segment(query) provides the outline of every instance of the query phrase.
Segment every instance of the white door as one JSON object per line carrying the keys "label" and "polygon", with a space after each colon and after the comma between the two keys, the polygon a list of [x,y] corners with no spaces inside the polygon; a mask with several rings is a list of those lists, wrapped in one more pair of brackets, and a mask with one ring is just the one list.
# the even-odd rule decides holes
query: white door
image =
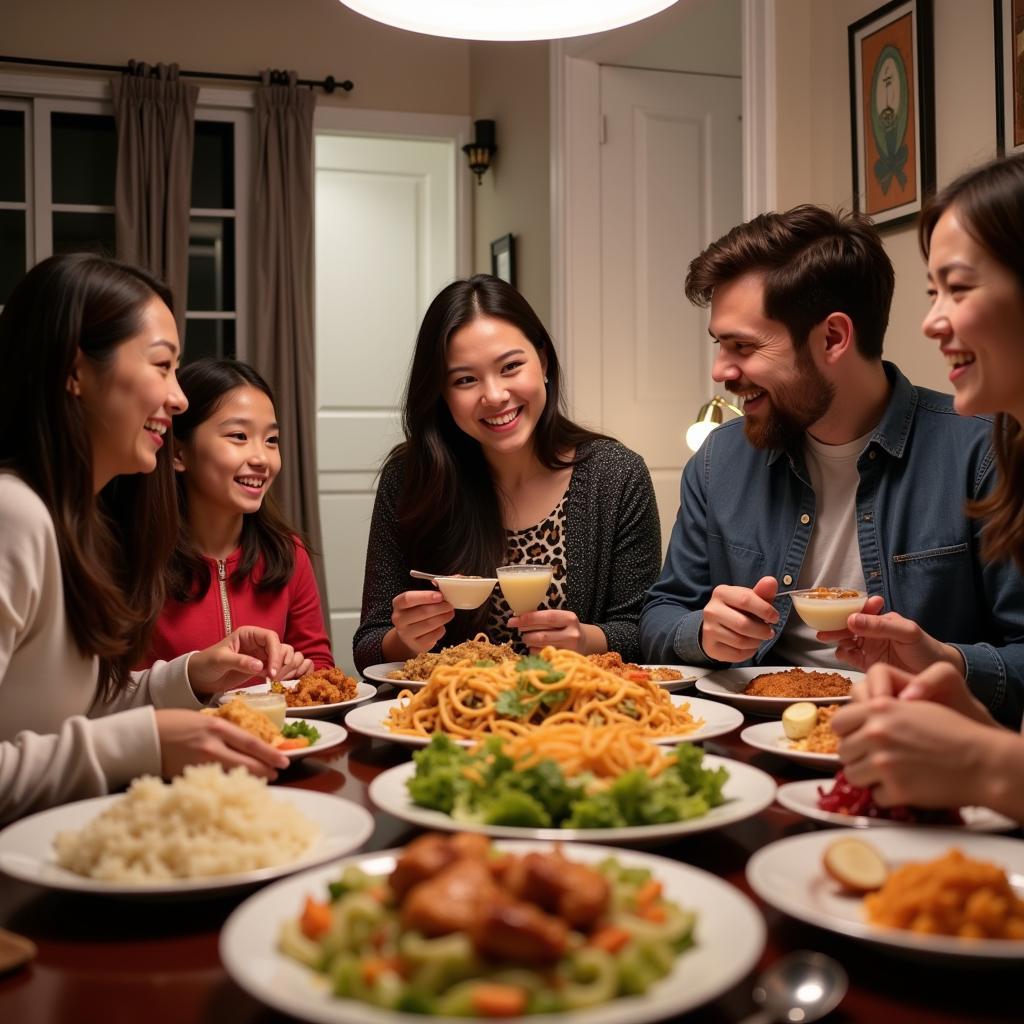
{"label": "white door", "polygon": [[432,297],[456,276],[455,144],[447,142],[318,134],[316,141],[316,256],[317,432],[320,505],[332,641],[336,663],[352,672],[352,635],[358,623],[367,540],[377,472],[388,451],[401,439],[400,406],[418,325]]}
{"label": "white door", "polygon": [[738,78],[601,67],[600,88],[605,140],[601,147],[602,321],[600,399],[602,428],[644,456],[654,478],[665,541],[678,508],[680,471],[690,454],[684,442],[685,429],[714,390],[710,375],[712,347],[706,331],[707,313],[690,305],[682,290],[688,263],[707,245],[742,220],[742,182],[741,82]]}

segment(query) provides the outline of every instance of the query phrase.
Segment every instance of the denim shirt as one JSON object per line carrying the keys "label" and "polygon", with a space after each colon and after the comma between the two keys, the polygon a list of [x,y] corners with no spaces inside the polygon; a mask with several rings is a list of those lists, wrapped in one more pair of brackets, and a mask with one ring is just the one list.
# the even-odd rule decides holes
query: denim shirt
{"label": "denim shirt", "polygon": [[[893,364],[884,364],[892,389],[886,410],[859,458],[856,521],[859,550],[868,593],[882,596],[886,607],[918,623],[930,635],[961,650],[970,687],[999,721],[1018,728],[1024,708],[1024,580],[1011,563],[985,565],[980,553],[980,522],[965,515],[965,501],[983,496],[991,489],[995,470],[990,418],[958,416],[948,395],[913,386]],[[784,589],[797,581],[815,521],[815,497],[801,451],[757,450],[747,442],[740,419],[716,428],[682,471],[681,501],[661,576],[646,597],[640,625],[643,660],[654,663],[714,664],[698,644],[704,608],[719,583],[751,587],[764,575],[773,575]],[[774,664],[771,653],[791,611],[791,601],[783,596],[774,602],[781,619],[747,665]]]}

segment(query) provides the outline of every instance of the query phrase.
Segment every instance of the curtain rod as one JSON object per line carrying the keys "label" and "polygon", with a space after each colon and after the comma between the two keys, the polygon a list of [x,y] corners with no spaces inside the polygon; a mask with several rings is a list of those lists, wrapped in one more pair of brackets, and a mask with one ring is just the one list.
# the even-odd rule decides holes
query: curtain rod
{"label": "curtain rod", "polygon": [[[128,65],[109,65],[96,63],[16,57],[0,55],[0,63],[9,63],[45,67],[64,68],[123,73],[127,73],[131,70]],[[246,82],[261,82],[261,76],[219,72],[179,70],[179,76]],[[333,76],[329,75],[322,80],[298,79],[296,84],[321,88],[329,95],[339,88],[346,92],[353,90],[353,82],[347,79],[339,82]]]}

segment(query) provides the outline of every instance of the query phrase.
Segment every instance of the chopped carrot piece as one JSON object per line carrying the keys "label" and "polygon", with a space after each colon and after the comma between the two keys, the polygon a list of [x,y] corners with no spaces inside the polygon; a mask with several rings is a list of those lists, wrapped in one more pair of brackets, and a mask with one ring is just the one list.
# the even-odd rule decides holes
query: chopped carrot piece
{"label": "chopped carrot piece", "polygon": [[292,738],[285,738],[275,743],[276,749],[284,751],[308,747],[310,744],[308,737],[296,737]]}
{"label": "chopped carrot piece", "polygon": [[620,951],[632,938],[631,933],[627,930],[614,925],[606,925],[595,932],[590,939],[590,944],[613,955]]}
{"label": "chopped carrot piece", "polygon": [[387,973],[401,974],[401,961],[396,957],[370,957],[363,960],[360,965],[362,979],[367,986],[373,987],[381,975]]}
{"label": "chopped carrot piece", "polygon": [[655,879],[650,879],[640,887],[635,896],[635,903],[638,908],[643,908],[652,904],[661,897],[663,889],[662,884]]}
{"label": "chopped carrot piece", "polygon": [[301,932],[310,939],[317,940],[331,928],[331,910],[329,904],[319,902],[307,896],[306,903],[300,921]]}
{"label": "chopped carrot piece", "polygon": [[471,999],[474,1011],[483,1016],[492,1017],[510,1017],[521,1016],[525,1011],[527,1003],[527,994],[525,990],[517,986],[493,983],[476,985],[472,990]]}
{"label": "chopped carrot piece", "polygon": [[637,911],[637,916],[654,923],[664,923],[667,919],[667,915],[665,909],[661,906],[647,906]]}

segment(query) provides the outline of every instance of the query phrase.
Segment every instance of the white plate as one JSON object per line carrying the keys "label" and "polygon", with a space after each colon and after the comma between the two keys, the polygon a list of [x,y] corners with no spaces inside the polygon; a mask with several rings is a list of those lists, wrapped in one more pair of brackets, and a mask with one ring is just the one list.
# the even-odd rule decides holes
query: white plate
{"label": "white plate", "polygon": [[[742,690],[756,677],[767,673],[791,670],[794,666],[757,666],[726,669],[710,673],[696,682],[697,690],[704,695],[725,701],[751,714],[767,716],[780,716],[790,704],[804,701],[819,705],[841,704],[849,702],[850,697],[768,697],[742,694]],[[849,670],[804,666],[803,671],[838,672],[855,683],[865,679],[864,673]]]}
{"label": "white plate", "polygon": [[284,750],[283,753],[292,760],[297,760],[337,745],[347,739],[348,733],[343,727],[333,723],[319,720],[315,721],[304,719],[292,719],[293,722],[305,722],[320,733],[320,738],[313,744],[307,747]]}
{"label": "white plate", "polygon": [[[862,913],[862,898],[842,894],[837,884],[827,876],[822,865],[823,852],[841,833],[830,829],[805,833],[775,841],[753,854],[745,871],[750,886],[762,900],[788,915],[830,931],[918,954],[930,954],[961,959],[1024,959],[1024,940],[963,940],[956,937],[927,935],[870,925]],[[892,867],[935,859],[955,846],[970,857],[998,864],[1005,869],[1018,896],[1024,896],[1024,841],[1004,837],[980,835],[953,830],[896,828],[876,828],[869,839]]]}
{"label": "white plate", "polygon": [[[301,718],[320,718],[333,716],[344,709],[349,708],[368,700],[375,696],[377,691],[373,685],[358,680],[357,685],[356,697],[347,701],[300,707],[289,707],[286,712],[286,717]],[[224,692],[218,698],[218,703],[224,703],[239,693],[243,692],[257,694],[270,692],[270,685],[265,682]]]}
{"label": "white plate", "polygon": [[83,827],[123,796],[111,795],[71,803],[26,817],[0,832],[0,871],[18,879],[48,888],[108,895],[154,898],[205,895],[266,882],[350,853],[364,844],[373,832],[374,822],[372,815],[362,807],[334,795],[296,788],[272,787],[271,794],[274,798],[290,804],[319,826],[321,835],[309,851],[292,863],[231,874],[191,879],[165,880],[136,884],[98,880],[82,876],[57,865],[53,843],[57,832]]}
{"label": "white plate", "polygon": [[[654,855],[583,844],[571,848],[572,860],[593,863],[614,855],[629,867],[648,868],[663,885],[665,897],[697,913],[696,945],[678,958],[671,973],[642,996],[617,999],[590,1009],[525,1018],[538,1024],[620,1024],[624,1021],[637,1024],[678,1016],[719,996],[745,977],[756,963],[765,943],[764,921],[754,904],[735,887],[702,870]],[[222,929],[219,950],[223,964],[234,981],[251,995],[290,1016],[320,1024],[410,1024],[421,1019],[446,1024],[468,1024],[481,1018],[421,1017],[376,1008],[365,1003],[332,997],[323,977],[277,952],[277,936],[283,922],[300,914],[306,895],[322,898],[327,883],[338,878],[345,864],[355,864],[372,875],[385,875],[393,869],[397,850],[351,858],[283,881],[254,894],[232,913]],[[537,849],[551,850],[550,843],[502,842],[500,849],[522,853]]]}
{"label": "white plate", "polygon": [[404,667],[405,661],[394,661],[370,666],[364,669],[361,674],[365,678],[384,683],[390,683],[401,689],[417,690],[426,685],[426,681],[416,680],[403,680],[390,678],[389,674]]}
{"label": "white plate", "polygon": [[457,821],[448,814],[418,806],[410,800],[406,782],[415,775],[416,766],[412,763],[400,764],[378,775],[371,784],[369,794],[371,801],[380,809],[396,817],[425,828],[443,831],[464,831],[481,833],[495,838],[551,840],[568,840],[617,844],[643,843],[665,841],[682,835],[721,828],[753,816],[771,804],[776,792],[776,784],[770,776],[760,770],[730,759],[706,755],[701,763],[709,769],[724,767],[730,774],[723,791],[727,802],[711,810],[703,817],[656,825],[615,828],[570,829],[564,828],[529,828],[489,825]]}
{"label": "white plate", "polygon": [[[668,689],[680,689],[689,686],[712,671],[710,667],[674,664],[656,665],[644,664],[641,668],[651,669],[666,668],[683,673],[683,679],[660,682],[656,684]],[[400,669],[404,666],[405,662],[388,662],[367,667],[362,673],[363,677],[379,682],[388,682],[398,687],[413,690],[421,689],[426,681],[397,680],[389,677],[390,672]]]}
{"label": "white plate", "polygon": [[1018,827],[1016,822],[987,808],[973,806],[961,808],[962,825],[934,825],[826,811],[818,807],[819,788],[831,790],[832,780],[802,780],[783,784],[778,789],[776,800],[784,807],[807,818],[835,825],[858,828],[899,827],[924,828],[949,828],[977,832],[997,832],[1010,831]]}
{"label": "white plate", "polygon": [[780,719],[747,726],[739,736],[745,743],[758,749],[814,767],[835,771],[839,766],[840,762],[838,754],[814,753],[789,748],[790,741],[786,736]]}
{"label": "white plate", "polygon": [[[671,695],[671,699],[674,705],[689,704],[691,715],[696,719],[703,719],[705,724],[690,733],[651,739],[658,744],[673,744],[684,741],[699,741],[730,732],[743,723],[743,715],[738,710],[715,701]],[[351,730],[376,739],[382,739],[409,746],[426,746],[430,741],[430,737],[394,733],[383,723],[391,710],[399,704],[399,699],[379,701],[356,708],[349,712],[345,719],[345,725]],[[462,746],[472,746],[475,741],[467,740],[456,740]]]}

